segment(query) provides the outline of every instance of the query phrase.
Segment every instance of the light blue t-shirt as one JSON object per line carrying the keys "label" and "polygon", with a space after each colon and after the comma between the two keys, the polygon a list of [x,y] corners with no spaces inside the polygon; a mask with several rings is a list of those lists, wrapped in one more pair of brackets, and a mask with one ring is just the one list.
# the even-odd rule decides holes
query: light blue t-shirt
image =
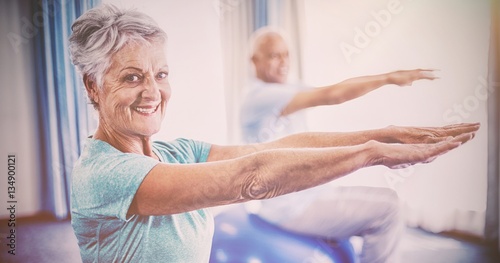
{"label": "light blue t-shirt", "polygon": [[[304,111],[298,111],[286,116],[281,116],[281,112],[290,102],[297,93],[308,88],[300,85],[273,83],[266,83],[259,80],[255,80],[250,88],[243,101],[240,118],[242,131],[243,140],[247,143],[255,143],[275,140],[288,135],[307,131],[307,121]],[[272,223],[279,224],[290,218],[301,213],[327,186],[320,186],[314,188],[269,199],[255,202],[253,207],[258,207],[258,209],[252,208],[253,212]]]}
{"label": "light blue t-shirt", "polygon": [[[143,155],[121,152],[105,142],[89,138],[81,155],[73,170],[71,204],[72,225],[78,241],[83,262],[151,262],[155,263],[164,262],[182,262],[191,263],[208,262],[209,258],[213,234],[213,218],[209,211],[205,209],[171,215],[157,216],[126,215],[138,188],[149,171],[160,162],[152,158]],[[206,162],[210,149],[210,144],[184,139],[178,139],[171,142],[153,142],[153,151],[164,163],[193,163]]]}

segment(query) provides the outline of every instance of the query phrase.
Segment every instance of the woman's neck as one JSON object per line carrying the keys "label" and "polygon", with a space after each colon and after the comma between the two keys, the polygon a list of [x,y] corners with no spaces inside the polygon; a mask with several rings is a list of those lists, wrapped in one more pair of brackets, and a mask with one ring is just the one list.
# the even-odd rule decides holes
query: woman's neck
{"label": "woman's neck", "polygon": [[155,159],[159,159],[157,155],[153,152],[152,141],[150,136],[132,136],[120,133],[121,132],[113,131],[111,132],[100,125],[99,126],[93,137],[95,139],[101,140],[106,142],[115,148],[122,152],[129,153],[135,153],[151,157]]}

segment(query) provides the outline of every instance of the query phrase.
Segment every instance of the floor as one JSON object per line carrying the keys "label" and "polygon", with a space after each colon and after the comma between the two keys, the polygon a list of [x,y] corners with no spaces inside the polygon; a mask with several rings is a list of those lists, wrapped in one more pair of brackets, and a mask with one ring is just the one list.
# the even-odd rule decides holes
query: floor
{"label": "floor", "polygon": [[[55,221],[51,220],[31,221],[26,222],[18,220],[19,224],[16,227],[16,246],[15,255],[8,254],[8,248],[5,243],[8,239],[2,238],[9,235],[4,233],[4,228],[0,228],[1,230],[0,262],[5,263],[81,263],[78,245],[69,221]],[[2,227],[6,225],[2,222]]]}
{"label": "floor", "polygon": [[500,258],[497,249],[488,246],[484,244],[479,244],[476,242],[470,242],[446,236],[429,233],[419,229],[411,228],[407,228],[405,237],[402,243],[402,253],[403,263],[485,263],[500,263]]}
{"label": "floor", "polygon": [[[1,236],[0,243],[0,262],[7,263],[29,263],[33,262],[40,263],[79,263],[81,262],[75,237],[69,221],[56,222],[51,220],[25,221],[18,220],[18,224],[16,227],[16,255],[12,255],[8,254],[8,247],[6,243],[9,241],[5,226],[8,224],[4,221],[0,221],[1,225],[0,232]],[[408,228],[402,243],[403,255],[402,263],[496,263],[500,262],[500,258],[494,249],[488,247],[488,246],[439,235],[432,234],[418,229]]]}

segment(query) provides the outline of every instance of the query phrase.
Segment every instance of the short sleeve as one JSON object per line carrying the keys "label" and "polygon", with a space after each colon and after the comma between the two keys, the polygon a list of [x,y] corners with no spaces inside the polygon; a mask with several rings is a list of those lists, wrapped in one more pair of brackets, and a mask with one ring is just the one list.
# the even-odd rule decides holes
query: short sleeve
{"label": "short sleeve", "polygon": [[158,151],[161,155],[164,162],[177,163],[199,163],[206,162],[211,148],[211,144],[195,140],[182,138],[179,138],[171,142],[154,141],[154,146]]}
{"label": "short sleeve", "polygon": [[95,218],[117,217],[122,220],[127,220],[127,214],[131,203],[140,185],[145,177],[158,162],[157,160],[146,156],[128,153],[103,151],[105,152],[94,152],[91,148],[88,158],[83,158],[81,163],[77,163],[73,171],[73,189],[72,197],[73,211],[77,213]]}

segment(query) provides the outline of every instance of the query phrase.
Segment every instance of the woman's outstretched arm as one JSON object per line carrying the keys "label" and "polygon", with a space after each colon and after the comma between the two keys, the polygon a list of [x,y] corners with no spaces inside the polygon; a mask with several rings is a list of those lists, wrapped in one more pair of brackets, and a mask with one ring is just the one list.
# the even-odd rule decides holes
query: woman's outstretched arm
{"label": "woman's outstretched arm", "polygon": [[154,215],[173,214],[220,205],[275,197],[281,195],[306,189],[331,181],[365,167],[383,165],[392,168],[401,168],[420,163],[426,163],[472,139],[476,131],[447,136],[444,140],[434,143],[387,143],[371,140],[364,143],[348,146],[309,148],[294,148],[288,147],[258,150],[243,156],[222,160],[198,164],[168,164],[160,163],[150,171],[139,188],[129,210],[129,214]]}

